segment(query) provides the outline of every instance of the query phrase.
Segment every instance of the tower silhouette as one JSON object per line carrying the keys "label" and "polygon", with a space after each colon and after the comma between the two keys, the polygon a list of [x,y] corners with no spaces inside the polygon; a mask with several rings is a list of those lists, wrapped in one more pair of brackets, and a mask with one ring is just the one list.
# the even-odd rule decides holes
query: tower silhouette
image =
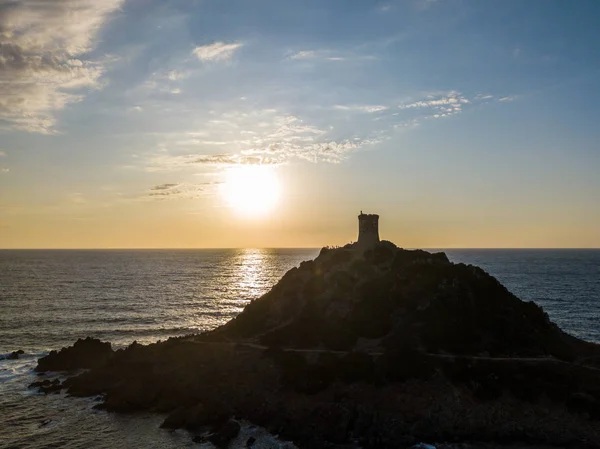
{"label": "tower silhouette", "polygon": [[362,248],[368,248],[374,246],[380,241],[379,237],[378,226],[379,215],[375,214],[365,214],[361,211],[360,215],[358,216],[359,224],[358,246]]}

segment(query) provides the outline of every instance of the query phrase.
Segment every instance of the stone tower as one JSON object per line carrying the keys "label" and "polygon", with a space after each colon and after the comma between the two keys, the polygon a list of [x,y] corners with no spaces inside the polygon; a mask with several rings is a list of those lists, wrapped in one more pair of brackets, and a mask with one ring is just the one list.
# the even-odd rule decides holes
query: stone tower
{"label": "stone tower", "polygon": [[379,237],[378,226],[379,215],[375,214],[363,214],[362,211],[358,217],[359,223],[359,227],[358,246],[365,249],[371,247],[375,245],[380,241]]}

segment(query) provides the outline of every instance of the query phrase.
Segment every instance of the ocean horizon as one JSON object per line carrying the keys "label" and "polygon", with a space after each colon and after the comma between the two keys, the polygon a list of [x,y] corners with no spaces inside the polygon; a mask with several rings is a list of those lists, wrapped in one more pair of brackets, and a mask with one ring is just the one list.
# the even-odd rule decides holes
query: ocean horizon
{"label": "ocean horizon", "polygon": [[[193,251],[202,250],[231,250],[254,249],[268,250],[273,249],[296,249],[300,250],[315,249],[320,249],[324,246],[292,246],[288,247],[284,246],[274,247],[255,247],[250,246],[246,247],[108,247],[104,248],[86,247],[76,247],[70,248],[66,247],[16,248],[0,248],[0,251],[110,251],[121,250],[125,251],[148,250],[174,250],[189,250]],[[588,250],[593,251],[600,250],[600,247],[448,247],[444,248],[438,247],[402,247],[403,249],[412,250],[440,251],[463,250],[482,250],[489,251],[494,250],[499,251],[508,250],[512,251],[529,250],[541,251],[550,250],[558,251],[567,250]],[[338,245],[326,245],[326,247],[338,247]]]}

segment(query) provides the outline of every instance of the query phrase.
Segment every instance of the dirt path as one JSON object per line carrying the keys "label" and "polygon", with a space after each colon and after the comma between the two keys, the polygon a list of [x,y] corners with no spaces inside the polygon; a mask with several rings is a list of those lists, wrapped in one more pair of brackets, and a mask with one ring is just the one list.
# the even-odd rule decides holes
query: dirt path
{"label": "dirt path", "polygon": [[[466,360],[514,363],[517,362],[524,363],[578,365],[593,370],[600,371],[600,369],[591,366],[581,365],[577,363],[572,363],[549,357],[505,357],[475,356],[447,354],[422,353],[433,358],[452,360],[460,359]],[[224,345],[239,348],[245,348],[262,351],[269,349],[271,347],[250,342],[206,342],[194,340],[194,336],[183,341],[190,343],[201,345]],[[283,351],[307,354],[325,354],[346,355],[354,351],[337,350],[318,348],[277,348]],[[366,354],[378,357],[385,353],[382,351],[364,351]]]}

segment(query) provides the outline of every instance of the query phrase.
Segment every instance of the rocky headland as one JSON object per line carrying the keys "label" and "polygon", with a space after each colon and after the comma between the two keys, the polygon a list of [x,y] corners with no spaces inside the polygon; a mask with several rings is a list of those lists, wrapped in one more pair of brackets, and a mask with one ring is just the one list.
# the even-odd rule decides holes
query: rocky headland
{"label": "rocky headland", "polygon": [[164,428],[186,428],[196,432],[213,431],[208,437],[217,447],[226,447],[239,430],[236,420],[244,419],[264,427],[303,448],[352,447],[375,448],[409,447],[419,442],[472,444],[464,447],[532,446],[600,447],[600,346],[580,340],[561,331],[535,303],[521,301],[491,276],[476,266],[450,263],[445,254],[404,250],[384,240],[365,252],[351,244],[341,248],[323,248],[317,258],[287,272],[268,294],[250,303],[235,319],[212,331],[143,346],[135,343],[125,349],[114,351],[110,344],[88,338],[38,360],[37,372],[69,371],[71,375],[64,380],[31,385],[49,393],[65,389],[72,396],[101,396],[99,406],[113,412],[153,411],[166,414]]}

